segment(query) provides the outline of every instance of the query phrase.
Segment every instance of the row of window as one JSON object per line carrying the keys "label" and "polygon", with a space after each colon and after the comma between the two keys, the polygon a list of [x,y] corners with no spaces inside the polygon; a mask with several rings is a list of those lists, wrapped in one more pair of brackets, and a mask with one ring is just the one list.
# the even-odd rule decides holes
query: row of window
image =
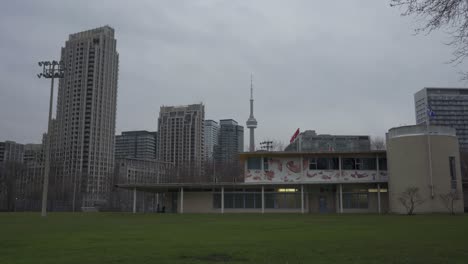
{"label": "row of window", "polygon": [[[237,193],[224,193],[224,208],[229,209],[255,209],[262,208],[261,200],[261,193],[246,193],[241,192]],[[264,193],[265,204],[265,208],[270,209],[294,209],[301,208],[301,198],[300,193]],[[221,193],[213,193],[213,207],[218,209],[221,208]]]}
{"label": "row of window", "polygon": [[[236,193],[224,193],[224,209],[258,209],[262,208],[262,204],[261,193],[247,193],[240,192]],[[301,198],[300,193],[264,193],[265,201],[265,209],[296,209],[301,208]],[[343,193],[343,209],[369,209],[368,193]],[[221,208],[221,193],[213,193],[213,208],[217,209]]]}
{"label": "row of window", "polygon": [[368,209],[368,194],[366,193],[343,193],[343,208],[346,209]]}
{"label": "row of window", "polygon": [[[341,158],[341,166],[342,170],[377,170],[377,158]],[[308,170],[340,170],[339,157],[333,157],[331,158],[308,158],[309,165]],[[262,158],[258,157],[249,157],[247,160],[247,169],[252,170],[262,170]],[[379,170],[387,170],[387,162],[386,158],[378,158],[378,166]],[[263,158],[263,170],[269,170],[269,164],[270,158]]]}

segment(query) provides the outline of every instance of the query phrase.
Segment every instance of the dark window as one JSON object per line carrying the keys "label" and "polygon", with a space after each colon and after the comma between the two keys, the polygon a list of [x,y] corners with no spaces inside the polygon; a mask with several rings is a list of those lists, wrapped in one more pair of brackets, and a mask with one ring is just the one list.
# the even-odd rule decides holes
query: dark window
{"label": "dark window", "polygon": [[368,207],[368,194],[366,193],[343,193],[343,208],[346,209],[367,209]]}
{"label": "dark window", "polygon": [[451,188],[452,190],[456,190],[457,189],[456,172],[456,168],[455,157],[451,156],[449,158],[450,174],[451,184]]}
{"label": "dark window", "polygon": [[338,170],[339,168],[339,159],[337,158],[311,158],[309,161],[309,170]]}
{"label": "dark window", "polygon": [[387,159],[385,158],[379,158],[379,170],[381,170],[386,171],[387,169]]}
{"label": "dark window", "polygon": [[354,170],[356,167],[355,163],[355,159],[353,158],[343,158],[342,161],[342,169],[345,170]]}
{"label": "dark window", "polygon": [[315,158],[311,158],[309,161],[309,170],[317,170],[317,159]]}
{"label": "dark window", "polygon": [[376,170],[376,159],[374,158],[343,158],[342,161],[342,169],[345,170]]}
{"label": "dark window", "polygon": [[264,170],[268,170],[269,168],[268,164],[269,158],[264,158],[263,162],[264,166]]}
{"label": "dark window", "polygon": [[376,159],[374,158],[359,158],[361,166],[359,169],[364,170],[376,170]]}
{"label": "dark window", "polygon": [[259,170],[261,169],[261,165],[262,159],[259,157],[249,157],[247,160],[247,169],[252,170]]}

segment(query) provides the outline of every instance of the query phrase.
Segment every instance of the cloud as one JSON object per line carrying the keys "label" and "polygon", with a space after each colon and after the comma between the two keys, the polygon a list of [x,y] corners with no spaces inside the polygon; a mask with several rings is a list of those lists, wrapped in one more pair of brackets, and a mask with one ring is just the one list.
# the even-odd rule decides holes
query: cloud
{"label": "cloud", "polygon": [[443,44],[448,38],[442,33],[436,32],[428,36],[413,36],[414,21],[399,16],[398,10],[390,8],[386,2],[370,1],[250,1],[38,1],[29,0],[4,3],[0,12],[0,31],[2,38],[0,49],[0,140],[15,140],[21,142],[40,142],[42,133],[46,130],[49,92],[49,82],[35,78],[38,60],[57,58],[69,34],[107,24],[115,28],[120,61],[117,121],[117,131],[142,129],[156,130],[160,105],[174,105],[205,102],[207,119],[233,118],[243,125],[248,117],[250,74],[254,74],[255,98],[255,115],[258,121],[257,140],[265,138],[287,141],[296,128],[315,130],[319,133],[340,134],[366,134],[382,136],[390,127],[414,123],[413,93],[426,86],[464,86],[458,80],[457,69],[445,63],[451,57],[451,48]]}

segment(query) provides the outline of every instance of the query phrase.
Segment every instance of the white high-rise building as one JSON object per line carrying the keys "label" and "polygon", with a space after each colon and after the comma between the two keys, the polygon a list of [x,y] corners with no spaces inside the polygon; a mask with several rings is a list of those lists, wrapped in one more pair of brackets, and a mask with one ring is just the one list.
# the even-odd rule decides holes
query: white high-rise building
{"label": "white high-rise building", "polygon": [[63,201],[63,206],[70,206],[70,209],[78,210],[80,206],[96,206],[105,204],[108,198],[114,165],[114,149],[117,93],[119,56],[116,50],[116,40],[114,36],[114,29],[108,26],[102,27],[69,35],[69,37],[61,51],[61,58],[65,68],[65,76],[59,83],[56,120],[54,122],[54,130],[52,145],[52,168],[55,172],[56,177],[51,182],[51,191],[56,195],[55,199]]}
{"label": "white high-rise building", "polygon": [[200,176],[203,170],[204,154],[204,104],[194,104],[183,106],[161,106],[158,122],[158,161],[170,162],[179,168],[178,174],[181,178],[190,179],[187,177]]}
{"label": "white high-rise building", "polygon": [[[468,88],[441,88],[427,87],[414,94],[416,120],[416,124],[421,125],[426,125],[428,120],[429,125],[455,127],[461,150],[465,152],[468,150]],[[428,113],[429,110],[432,113]]]}
{"label": "white high-rise building", "polygon": [[205,120],[204,125],[205,148],[205,155],[207,160],[211,160],[213,157],[214,148],[218,143],[219,125],[216,121],[212,120]]}

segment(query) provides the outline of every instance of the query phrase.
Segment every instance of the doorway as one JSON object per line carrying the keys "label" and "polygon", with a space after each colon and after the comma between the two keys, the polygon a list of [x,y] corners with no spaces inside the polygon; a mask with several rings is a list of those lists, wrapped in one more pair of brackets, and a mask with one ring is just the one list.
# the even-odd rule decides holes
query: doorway
{"label": "doorway", "polygon": [[327,201],[326,196],[324,196],[320,195],[318,201],[319,199],[319,212],[322,213],[326,213],[328,212],[327,205]]}

